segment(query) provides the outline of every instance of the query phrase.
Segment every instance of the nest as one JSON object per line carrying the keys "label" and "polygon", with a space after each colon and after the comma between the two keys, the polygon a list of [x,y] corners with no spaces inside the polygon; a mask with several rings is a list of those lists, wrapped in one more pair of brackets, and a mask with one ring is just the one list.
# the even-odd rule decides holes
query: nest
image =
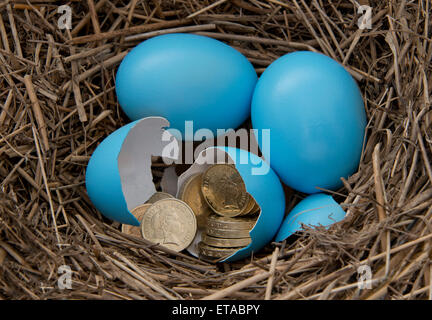
{"label": "nest", "polygon": [[[50,0],[4,1],[0,5],[0,172],[1,180],[0,217],[0,299],[377,299],[423,299],[432,297],[431,231],[432,207],[432,155],[431,66],[432,48],[430,19],[432,14],[430,1],[399,1],[241,0],[198,1],[194,0],[106,0],[70,1],[72,29],[61,29],[59,23],[66,11],[58,12],[58,2]],[[96,146],[109,134],[129,121],[120,108],[114,90],[116,68],[128,51],[145,38],[172,32],[191,32],[219,39],[240,51],[251,61],[259,74],[275,59],[289,52],[304,50],[321,52],[342,63],[358,82],[364,99],[368,120],[365,144],[358,172],[344,181],[344,187],[331,193],[348,213],[347,218],[329,229],[305,227],[302,233],[282,243],[272,243],[250,258],[233,263],[208,264],[185,253],[177,253],[120,232],[120,225],[101,216],[90,202],[85,190],[85,172],[87,163]],[[359,28],[358,22],[368,14],[358,10],[358,5],[371,5],[372,28]],[[59,286],[64,265],[72,271],[70,287]],[[296,192],[287,191],[288,210],[305,196]],[[161,166],[153,165],[155,177],[160,176]],[[370,283],[362,282],[367,274],[372,275]]]}

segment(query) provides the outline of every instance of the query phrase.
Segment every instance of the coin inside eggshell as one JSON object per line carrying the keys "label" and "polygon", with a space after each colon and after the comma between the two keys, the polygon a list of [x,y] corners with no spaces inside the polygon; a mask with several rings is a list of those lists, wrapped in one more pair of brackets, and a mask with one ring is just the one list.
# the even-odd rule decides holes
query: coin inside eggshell
{"label": "coin inside eggshell", "polygon": [[[235,169],[233,171],[238,173],[245,188],[244,198],[241,205],[237,206],[235,216],[229,217],[216,213],[212,217],[243,219],[257,219],[244,230],[238,230],[238,224],[235,228],[221,225],[217,226],[210,222],[211,218],[208,218],[208,226],[203,230],[198,230],[193,242],[187,249],[189,253],[206,261],[213,262],[218,257],[211,257],[211,251],[220,257],[216,261],[231,262],[248,257],[253,252],[257,252],[272,240],[280,226],[285,212],[285,197],[282,186],[278,177],[265,160],[253,153],[245,150],[230,147],[214,146],[201,151],[192,166],[178,177],[178,190],[192,174],[209,172],[211,167],[216,167],[223,164]],[[225,248],[226,243],[235,243],[239,241],[246,241],[245,238],[250,238],[250,242],[247,246],[229,248]],[[220,188],[213,188],[218,192],[227,192]],[[204,186],[202,192],[213,190]],[[231,249],[223,252],[215,253],[220,249]],[[213,246],[206,244],[203,240],[209,242],[209,238]],[[246,161],[239,160],[244,158]]]}
{"label": "coin inside eggshell", "polygon": [[213,212],[205,200],[201,190],[202,173],[196,173],[188,178],[184,184],[181,187],[178,195],[179,199],[183,201],[189,205],[194,212],[196,216],[197,220],[197,228],[200,229],[205,228],[207,221],[207,217]]}
{"label": "coin inside eggshell", "polygon": [[145,202],[151,204],[163,199],[169,198],[173,198],[175,197],[170,194],[165,192],[156,192]]}
{"label": "coin inside eggshell", "polygon": [[253,197],[248,193],[248,198],[249,198],[247,206],[242,211],[239,216],[243,216],[253,214],[259,211],[259,206]]}
{"label": "coin inside eggshell", "polygon": [[251,230],[254,226],[257,220],[257,216],[251,217],[232,217],[234,218],[220,216],[220,215],[213,214],[208,217],[207,224],[208,227],[218,229],[241,230]]}
{"label": "coin inside eggshell", "polygon": [[247,207],[249,203],[249,197],[244,183],[240,175],[234,165],[226,164],[215,164],[207,169],[202,178],[202,192],[206,201],[213,211],[223,216],[232,217],[240,215]]}
{"label": "coin inside eggshell", "polygon": [[197,228],[197,224],[195,215],[192,209],[183,201],[173,198],[165,198],[154,203],[145,211],[141,224],[141,234],[143,238],[147,240],[165,247],[171,250],[179,252],[189,246],[193,240],[195,236]]}
{"label": "coin inside eggshell", "polygon": [[[141,229],[139,226],[135,226],[127,224],[122,224],[121,232],[126,233],[126,234],[141,238]],[[146,211],[151,205],[152,204],[143,204],[131,210],[131,212],[140,223]]]}
{"label": "coin inside eggshell", "polygon": [[245,229],[244,230],[238,229],[220,229],[212,227],[207,227],[205,230],[206,234],[211,236],[220,238],[233,239],[250,237],[249,232],[251,230]]}
{"label": "coin inside eggshell", "polygon": [[251,237],[239,238],[231,238],[233,239],[225,238],[221,238],[213,237],[204,233],[202,236],[202,242],[207,245],[210,246],[218,248],[239,248],[247,246],[251,241]]}
{"label": "coin inside eggshell", "polygon": [[218,248],[207,245],[205,243],[201,242],[199,244],[200,254],[206,257],[217,258],[224,258],[233,254],[237,251],[238,251],[238,248]]}

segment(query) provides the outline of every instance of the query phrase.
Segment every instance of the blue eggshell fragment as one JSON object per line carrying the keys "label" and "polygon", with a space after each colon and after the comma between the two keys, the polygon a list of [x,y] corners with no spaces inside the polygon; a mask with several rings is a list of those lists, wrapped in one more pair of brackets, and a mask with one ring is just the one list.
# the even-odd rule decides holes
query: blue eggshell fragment
{"label": "blue eggshell fragment", "polygon": [[342,65],[336,61],[320,53],[302,51],[287,54],[273,62],[260,77],[253,95],[251,114],[253,129],[271,129],[271,148],[265,148],[260,144],[263,155],[285,184],[294,189],[308,194],[320,192],[317,187],[334,190],[342,186],[341,177],[347,178],[357,170],[361,155],[366,125],[366,115],[361,93],[355,81]]}
{"label": "blue eggshell fragment", "polygon": [[234,162],[236,168],[239,172],[245,184],[247,191],[254,198],[261,208],[261,212],[257,221],[254,227],[250,232],[251,242],[247,247],[241,249],[223,261],[230,262],[245,258],[258,251],[272,240],[277,232],[282,222],[285,209],[285,196],[282,185],[277,175],[263,159],[245,150],[231,147],[216,147],[227,153]]}
{"label": "blue eggshell fragment", "polygon": [[105,138],[98,146],[93,153],[87,167],[85,180],[87,193],[90,199],[94,205],[102,214],[108,218],[119,222],[136,226],[140,225],[139,221],[129,212],[123,193],[118,166],[117,157],[121,150],[122,145],[130,130],[139,121],[135,121],[124,126],[118,129]]}
{"label": "blue eggshell fragment", "polygon": [[131,212],[136,207],[146,202],[156,191],[151,170],[151,156],[161,156],[165,160],[177,160],[176,155],[171,155],[167,147],[176,144],[178,150],[178,142],[164,128],[170,125],[166,119],[159,117],[147,117],[128,124],[116,130],[103,140],[94,151],[87,166],[86,177],[86,186],[89,197],[96,208],[106,217],[121,223],[139,226],[139,222]]}
{"label": "blue eggshell fragment", "polygon": [[284,240],[296,232],[302,230],[302,224],[312,226],[323,226],[328,227],[334,223],[343,220],[346,214],[340,205],[335,202],[332,196],[322,193],[310,195],[298,203],[289,213],[283,222],[277,235],[275,240],[278,242]]}
{"label": "blue eggshell fragment", "polygon": [[[208,37],[185,33],[156,36],[143,42],[131,50],[122,61],[116,75],[116,91],[120,105],[131,121],[150,116],[161,116],[169,120],[171,129],[179,130],[185,140],[194,140],[194,131],[204,128],[211,130],[215,136],[218,129],[238,128],[250,115],[250,105],[254,88],[257,81],[257,75],[251,63],[238,51],[222,42]],[[185,121],[193,121],[193,129],[185,136]]]}

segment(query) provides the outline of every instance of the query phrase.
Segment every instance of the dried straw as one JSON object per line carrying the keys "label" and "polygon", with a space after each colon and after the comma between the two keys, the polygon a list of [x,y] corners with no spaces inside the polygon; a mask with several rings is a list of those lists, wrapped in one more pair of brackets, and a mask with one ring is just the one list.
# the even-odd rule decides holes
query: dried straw
{"label": "dried straw", "polygon": [[[144,1],[104,0],[70,1],[72,12],[72,31],[59,29],[56,1],[21,1],[0,3],[0,174],[1,180],[0,215],[0,299],[329,299],[432,299],[431,229],[432,213],[432,117],[431,102],[432,80],[431,68],[432,48],[430,22],[431,6],[429,1],[328,1],[236,0],[228,1],[162,0]],[[86,194],[84,181],[87,161],[98,144],[109,134],[129,121],[119,107],[114,90],[115,71],[121,60],[134,45],[151,36],[171,32],[194,32],[220,39],[242,52],[253,64],[259,74],[279,56],[297,50],[311,50],[324,53],[342,63],[357,80],[364,98],[368,119],[365,143],[359,171],[344,181],[344,187],[334,192],[334,196],[349,213],[346,219],[328,230],[307,228],[298,237],[279,244],[270,244],[252,258],[230,264],[213,265],[121,233],[119,224],[105,219],[95,209]],[[358,4],[369,4],[373,10],[372,29],[358,29]],[[372,274],[371,289],[359,289],[357,268],[364,263],[371,267]],[[59,289],[58,270],[62,264],[72,269],[72,289]],[[287,195],[288,208],[292,208],[304,195],[289,191]],[[153,171],[158,178],[165,166],[155,164]]]}

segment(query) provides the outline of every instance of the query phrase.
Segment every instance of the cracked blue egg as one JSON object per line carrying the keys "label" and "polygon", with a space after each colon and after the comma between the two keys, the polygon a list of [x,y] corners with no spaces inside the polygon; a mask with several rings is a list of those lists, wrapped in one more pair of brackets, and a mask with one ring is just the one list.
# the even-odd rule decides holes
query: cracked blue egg
{"label": "cracked blue egg", "polygon": [[[251,239],[250,245],[240,249],[223,260],[223,262],[231,262],[249,257],[252,253],[256,253],[271,241],[275,236],[282,222],[285,210],[285,196],[281,182],[275,173],[267,163],[259,156],[246,150],[233,147],[223,146],[213,146],[202,151],[192,166],[178,178],[181,185],[185,180],[193,174],[199,172],[204,172],[211,164],[218,163],[232,163],[238,171],[243,180],[247,191],[255,200],[261,209],[257,220],[254,226],[249,232]],[[198,250],[197,246],[201,238],[201,233],[204,230],[198,230],[195,239],[187,249],[193,255],[198,256]],[[221,161],[211,161],[215,156]],[[228,162],[225,161],[227,155]]]}

